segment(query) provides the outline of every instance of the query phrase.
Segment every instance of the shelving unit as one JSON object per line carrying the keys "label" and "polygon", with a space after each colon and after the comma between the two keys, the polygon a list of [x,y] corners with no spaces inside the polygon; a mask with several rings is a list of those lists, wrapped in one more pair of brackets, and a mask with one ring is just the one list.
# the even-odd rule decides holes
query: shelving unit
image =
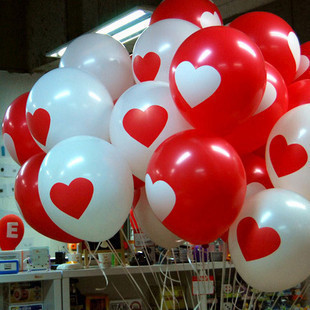
{"label": "shelving unit", "polygon": [[17,282],[38,281],[42,282],[43,295],[44,301],[44,310],[58,310],[62,309],[62,275],[61,271],[32,271],[30,272],[21,272],[17,274],[0,275],[0,285],[3,286],[4,284]]}
{"label": "shelving unit", "polygon": [[[197,263],[190,264],[188,263],[181,263],[165,265],[166,264],[158,265],[159,264],[143,266],[127,266],[126,269],[124,267],[120,266],[105,268],[104,271],[109,281],[109,285],[107,286],[101,270],[97,267],[77,270],[63,270],[62,288],[63,304],[63,310],[70,310],[70,279],[79,279],[78,287],[83,294],[108,294],[113,299],[121,299],[115,291],[112,285],[114,284],[122,294],[125,299],[139,296],[138,293],[132,285],[129,274],[130,274],[139,285],[143,293],[150,295],[148,284],[151,287],[156,287],[156,280],[154,275],[163,272],[169,271],[174,278],[181,277],[182,283],[186,283],[186,276],[190,278],[193,268],[200,270],[204,268],[207,270],[220,270],[224,267],[222,262],[204,263],[205,264]],[[233,268],[233,264],[227,263],[225,268]],[[146,285],[145,279],[149,283]]]}
{"label": "shelving unit", "polygon": [[[177,273],[181,278],[191,275],[191,271],[195,268],[199,270],[218,270],[223,268],[223,262],[203,263],[196,263],[191,264],[185,263],[139,266],[116,266],[105,268],[104,271],[109,281],[109,285],[107,286],[102,272],[97,266],[75,270],[61,270],[21,272],[17,274],[7,275],[0,275],[0,285],[16,282],[35,281],[42,281],[43,294],[44,298],[44,310],[70,310],[70,279],[78,279],[78,285],[83,294],[108,294],[113,299],[120,299],[113,287],[114,284],[124,294],[124,298],[129,298],[138,297],[134,293],[134,289],[127,285],[131,285],[129,275],[133,276],[146,293],[148,289],[144,283],[146,278],[150,286],[157,285],[153,275],[168,271],[176,278]],[[227,263],[225,268],[233,268],[232,264]]]}

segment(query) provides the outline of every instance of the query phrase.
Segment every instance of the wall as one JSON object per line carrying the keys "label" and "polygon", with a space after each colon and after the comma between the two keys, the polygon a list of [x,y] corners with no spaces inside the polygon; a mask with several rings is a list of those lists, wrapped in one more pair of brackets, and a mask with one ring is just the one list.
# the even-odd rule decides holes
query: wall
{"label": "wall", "polygon": [[[15,98],[24,93],[30,91],[35,82],[43,75],[41,74],[27,74],[11,73],[4,71],[0,71],[0,118],[2,122],[6,109]],[[15,177],[14,173],[10,176],[1,175],[1,167],[8,167],[12,170],[15,169],[17,174],[19,167],[13,160],[6,151],[4,155],[2,151],[0,154],[0,189],[1,187],[6,190],[0,195],[0,218],[7,214],[14,213],[20,216],[14,197],[14,192],[13,190],[15,181]],[[54,256],[54,252],[57,251],[62,250],[65,244],[53,240],[45,237],[34,230],[30,226],[25,223],[25,234],[23,239],[17,249],[26,249],[32,246],[49,246],[51,255]],[[3,146],[2,133],[0,139],[0,146]]]}

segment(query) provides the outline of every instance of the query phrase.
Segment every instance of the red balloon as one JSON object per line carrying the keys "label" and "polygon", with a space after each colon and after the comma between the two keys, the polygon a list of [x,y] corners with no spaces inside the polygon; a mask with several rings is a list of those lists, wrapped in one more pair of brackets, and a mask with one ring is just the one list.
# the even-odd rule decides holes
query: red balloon
{"label": "red balloon", "polygon": [[222,18],[220,12],[218,8],[215,4],[208,0],[197,0],[193,1],[189,0],[163,0],[157,7],[152,14],[150,24],[152,24],[161,20],[171,18],[176,18],[185,20],[190,22],[196,25],[201,28],[204,28],[210,26],[218,26],[223,24]]}
{"label": "red balloon", "polygon": [[293,83],[288,86],[288,92],[289,104],[288,109],[290,110],[298,106],[305,104],[309,104],[310,102],[310,79],[306,79],[304,80],[299,80]]}
{"label": "red balloon", "polygon": [[225,134],[251,116],[258,107],[263,95],[266,84],[266,77],[265,62],[259,48],[243,33],[232,28],[221,26],[215,26],[199,30],[186,39],[181,45],[174,56],[170,70],[170,87],[172,95],[177,106],[185,118],[196,128],[219,135]]}
{"label": "red balloon", "polygon": [[266,144],[270,132],[277,121],[288,109],[288,94],[287,87],[284,80],[277,69],[273,66],[266,62],[267,82],[265,92],[262,100],[256,112],[250,118],[234,129],[227,135],[225,137],[233,146],[239,154],[243,154],[250,153]]}
{"label": "red balloon", "polygon": [[298,38],[290,25],[282,18],[272,13],[266,12],[249,12],[238,17],[229,24],[230,27],[238,29],[246,33],[258,45],[262,52],[266,61],[273,65],[280,73],[283,77],[287,84],[291,83],[294,79],[300,62],[300,46]]}
{"label": "red balloon", "polygon": [[310,79],[310,41],[304,43],[300,45],[301,51],[301,55],[300,64],[297,71],[296,75],[295,80],[296,81],[307,79]]}
{"label": "red balloon", "polygon": [[15,183],[15,199],[26,222],[34,229],[45,236],[58,241],[70,243],[77,243],[82,241],[68,234],[61,229],[50,219],[41,203],[38,190],[38,175],[41,164],[46,154],[42,152],[33,156],[24,163],[18,172]]}
{"label": "red balloon", "polygon": [[261,157],[257,155],[253,154],[248,154],[241,158],[245,169],[247,181],[247,195],[253,194],[265,189],[273,188],[272,184],[267,171],[265,160]]}
{"label": "red balloon", "polygon": [[144,187],[145,183],[144,185],[144,181],[140,180],[139,178],[134,175],[133,174],[134,185],[134,189],[141,189],[139,188]]}
{"label": "red balloon", "polygon": [[42,150],[35,141],[29,131],[26,120],[26,105],[29,92],[27,92],[16,98],[10,105],[6,111],[2,124],[2,134],[5,146],[9,153],[16,163],[21,165],[28,159],[32,156],[38,153],[42,152]]}
{"label": "red balloon", "polygon": [[0,221],[0,248],[3,250],[15,250],[15,249],[21,241],[24,235],[24,224],[20,217],[17,217],[19,216],[12,214],[11,214],[4,216]]}
{"label": "red balloon", "polygon": [[174,135],[164,141],[155,151],[149,163],[145,180],[147,197],[153,211],[160,221],[172,232],[181,238],[194,244],[207,244],[217,239],[226,232],[241,210],[246,191],[246,177],[242,162],[239,156],[230,144],[220,137],[211,137],[194,130],[189,130]]}

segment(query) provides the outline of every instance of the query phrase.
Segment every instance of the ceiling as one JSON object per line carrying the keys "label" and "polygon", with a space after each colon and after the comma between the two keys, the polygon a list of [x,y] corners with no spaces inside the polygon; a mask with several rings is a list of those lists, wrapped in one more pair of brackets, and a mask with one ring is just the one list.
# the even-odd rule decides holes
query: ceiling
{"label": "ceiling", "polygon": [[[0,0],[0,70],[5,70],[11,72],[45,72],[58,66],[58,62],[45,56],[47,52],[71,40],[135,6],[146,5],[154,8],[162,1],[158,0],[46,0]],[[220,11],[225,24],[239,15],[248,11],[255,11],[259,10],[268,11],[278,15],[287,21],[294,29],[301,43],[310,41],[310,25],[309,21],[310,9],[310,1],[282,0],[275,1],[269,0],[214,0]]]}

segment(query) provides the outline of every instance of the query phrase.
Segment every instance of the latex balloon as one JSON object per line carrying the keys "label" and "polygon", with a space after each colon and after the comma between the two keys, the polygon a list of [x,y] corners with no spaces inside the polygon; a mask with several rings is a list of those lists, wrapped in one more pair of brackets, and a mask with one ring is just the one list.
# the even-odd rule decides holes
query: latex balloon
{"label": "latex balloon", "polygon": [[309,138],[310,140],[310,129],[309,125],[310,111],[310,104],[304,104],[289,111],[280,118],[273,128],[269,136],[266,147],[266,162],[267,170],[274,187],[278,187],[294,191],[300,194],[310,200],[309,186],[310,170],[308,163],[308,159],[310,151]]}
{"label": "latex balloon", "polygon": [[273,186],[270,180],[267,170],[265,160],[259,156],[254,154],[247,154],[241,158],[243,163],[246,174],[247,184],[247,189],[246,198],[261,191],[266,189],[273,188]]}
{"label": "latex balloon", "polygon": [[106,89],[98,79],[87,73],[75,68],[57,68],[43,75],[35,84],[30,92],[26,107],[27,124],[31,133],[40,147],[45,151],[50,150],[54,145],[63,140],[70,137],[80,135],[89,135],[104,139],[109,140],[109,123],[113,105],[111,97]]}
{"label": "latex balloon", "polygon": [[239,154],[243,154],[250,153],[262,146],[266,144],[269,135],[272,128],[277,121],[288,109],[288,91],[284,80],[278,71],[273,66],[266,62],[267,82],[264,95],[256,112],[247,120],[235,128],[227,135],[225,137],[233,146]]}
{"label": "latex balloon", "polygon": [[5,113],[2,124],[2,135],[4,144],[9,153],[12,158],[17,164],[21,165],[28,159],[35,154],[42,152],[41,148],[37,144],[33,138],[28,128],[26,120],[26,112],[25,114],[27,100],[29,92],[23,94],[18,97],[10,104]]}
{"label": "latex balloon", "polygon": [[259,49],[252,40],[243,33],[232,28],[221,26],[215,26],[199,30],[186,39],[181,45],[174,56],[170,70],[170,89],[177,106],[185,118],[196,128],[219,135],[227,134],[230,130],[248,119],[257,109],[262,99],[266,84],[266,77],[265,62]]}
{"label": "latex balloon", "polygon": [[38,183],[39,195],[45,210],[55,224],[68,233],[80,239],[96,242],[100,242],[111,238],[117,233],[128,217],[133,199],[133,177],[127,163],[113,145],[99,138],[87,136],[76,136],[60,142],[51,149],[44,159],[39,172]]}
{"label": "latex balloon", "polygon": [[300,45],[301,52],[300,63],[295,77],[295,81],[297,81],[305,79],[310,79],[310,41],[309,41]]}
{"label": "latex balloon", "polygon": [[165,139],[178,132],[192,128],[184,119],[176,107],[171,96],[168,83],[150,81],[137,84],[132,87],[123,94],[116,103],[112,112],[110,124],[110,134],[111,142],[126,159],[128,162],[133,174],[139,179],[144,181],[146,171],[148,163],[154,151]]}
{"label": "latex balloon", "polygon": [[145,182],[146,194],[152,210],[161,222],[173,233],[187,241],[194,244],[207,244],[217,239],[228,229],[239,213],[246,193],[246,179],[244,169],[240,158],[231,145],[221,138],[207,136],[195,130],[188,130],[174,135],[164,141],[156,150],[152,156],[148,166]]}
{"label": "latex balloon", "polygon": [[260,192],[246,199],[245,203],[240,214],[229,230],[229,248],[233,264],[243,280],[255,289],[266,292],[276,292],[291,288],[305,280],[310,275],[310,266],[309,262],[310,248],[309,237],[310,229],[309,225],[310,215],[310,202],[303,197],[293,192],[282,189],[269,189]]}
{"label": "latex balloon", "polygon": [[139,199],[136,206],[133,209],[134,216],[136,220],[139,228],[141,227],[142,232],[147,234],[148,236],[155,244],[168,249],[177,247],[185,242],[183,240],[174,234],[164,226],[156,216],[152,210],[146,197],[145,188],[141,188],[140,198]]}
{"label": "latex balloon", "polygon": [[247,34],[260,48],[266,61],[273,65],[280,73],[283,77],[287,84],[289,84],[294,80],[298,67],[299,67],[301,54],[299,41],[291,26],[282,18],[272,13],[260,11],[258,12],[252,12],[246,13],[238,17],[229,24],[229,26],[240,30]]}
{"label": "latex balloon", "polygon": [[41,202],[38,191],[38,180],[39,170],[46,154],[41,152],[41,153],[35,155],[30,158],[23,164],[18,173],[15,182],[15,186],[14,190],[15,194],[15,198],[20,212],[26,222],[35,230],[45,236],[61,242],[72,243],[77,243],[82,241],[68,234],[57,226],[50,218],[45,211]]}
{"label": "latex balloon", "polygon": [[295,82],[290,84],[288,87],[289,109],[289,110],[301,105],[310,103],[310,79],[307,79],[303,80],[299,80]]}
{"label": "latex balloon", "polygon": [[135,82],[140,82],[152,80],[159,81],[169,82],[169,71],[172,59],[177,49],[186,38],[196,31],[200,29],[199,27],[187,21],[179,19],[166,19],[149,26],[140,36],[134,45],[132,57],[133,57],[132,67],[134,74]]}
{"label": "latex balloon", "polygon": [[21,241],[24,235],[24,226],[23,222],[20,217],[14,214],[9,214],[0,219],[0,247],[3,251],[8,250],[15,250],[15,249]]}
{"label": "latex balloon", "polygon": [[93,75],[101,81],[110,94],[113,100],[115,100],[127,89],[134,84],[134,81],[131,68],[131,60],[129,54],[124,45],[110,35],[93,33],[87,33],[73,40],[68,46],[64,54],[61,58],[59,66],[62,67],[71,67],[80,69]]}
{"label": "latex balloon", "polygon": [[164,19],[175,18],[182,19],[190,22],[196,25],[201,28],[212,26],[216,26],[223,25],[222,17],[218,8],[212,1],[206,0],[197,0],[193,1],[187,0],[182,0],[182,2],[175,0],[163,0],[157,7],[152,14],[150,24],[152,24]]}

